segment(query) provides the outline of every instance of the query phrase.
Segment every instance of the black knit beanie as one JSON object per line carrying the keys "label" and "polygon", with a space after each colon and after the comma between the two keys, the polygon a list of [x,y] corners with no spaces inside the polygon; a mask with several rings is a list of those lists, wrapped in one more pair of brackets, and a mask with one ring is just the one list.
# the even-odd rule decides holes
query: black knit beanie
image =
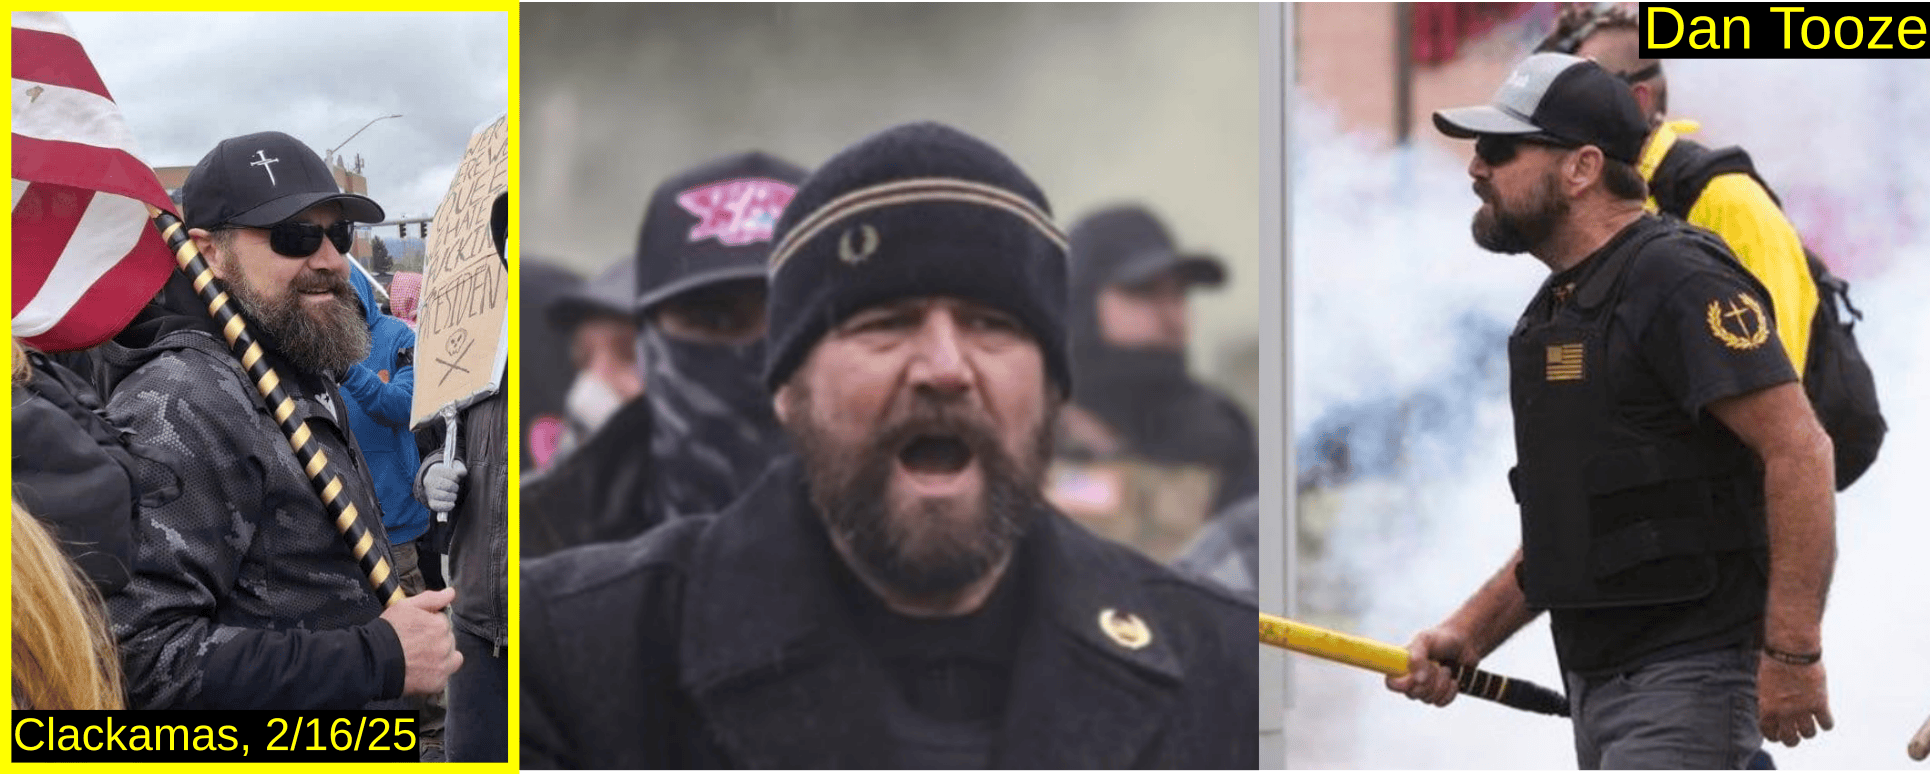
{"label": "black knit beanie", "polygon": [[1067,296],[1066,237],[1052,221],[1048,203],[1036,185],[1012,161],[990,145],[950,127],[934,123],[915,123],[884,130],[842,151],[806,179],[778,222],[770,269],[766,382],[772,390],[785,383],[825,332],[864,308],[906,297],[945,296],[984,304],[1012,314],[1036,339],[1049,375],[1067,395],[1071,391],[1065,324]]}

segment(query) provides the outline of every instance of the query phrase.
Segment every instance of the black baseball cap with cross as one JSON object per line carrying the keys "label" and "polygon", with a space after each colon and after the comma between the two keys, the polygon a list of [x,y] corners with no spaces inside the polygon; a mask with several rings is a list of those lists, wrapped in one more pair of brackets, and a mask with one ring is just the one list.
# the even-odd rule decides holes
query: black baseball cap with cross
{"label": "black baseball cap with cross", "polygon": [[342,192],[324,161],[306,145],[284,132],[261,132],[223,140],[194,167],[181,188],[185,222],[188,227],[210,229],[226,224],[262,228],[273,226],[319,203],[338,201],[347,220],[371,224],[385,219],[384,209],[366,196]]}

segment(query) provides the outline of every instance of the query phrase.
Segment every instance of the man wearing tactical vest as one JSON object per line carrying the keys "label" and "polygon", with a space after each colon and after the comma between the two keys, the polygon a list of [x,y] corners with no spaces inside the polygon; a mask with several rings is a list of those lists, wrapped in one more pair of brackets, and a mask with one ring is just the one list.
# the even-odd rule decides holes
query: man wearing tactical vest
{"label": "man wearing tactical vest", "polygon": [[1552,270],[1509,336],[1511,390],[1518,463],[1508,476],[1521,510],[1522,544],[1505,566],[1444,622],[1419,633],[1408,646],[1416,668],[1388,688],[1442,706],[1456,689],[1442,661],[1473,665],[1546,609],[1571,703],[1578,760],[1582,768],[1740,768],[1756,756],[1764,737],[1792,746],[1832,726],[1821,656],[1820,620],[1835,556],[1831,450],[1778,339],[1762,286],[1707,232],[1643,212],[1645,185],[1635,168],[1648,127],[1626,85],[1591,60],[1546,52],[1518,64],[1488,105],[1438,111],[1434,123],[1447,136],[1477,140],[1469,171],[1482,204],[1472,223],[1476,243],[1496,253],[1531,253]]}
{"label": "man wearing tactical vest", "polygon": [[1626,83],[1651,128],[1636,165],[1649,187],[1648,210],[1682,219],[1716,233],[1766,289],[1777,332],[1834,447],[1836,488],[1841,492],[1859,479],[1876,460],[1887,430],[1878,402],[1875,381],[1851,331],[1859,314],[1847,296],[1848,284],[1830,274],[1823,261],[1806,249],[1775,196],[1760,179],[1748,154],[1739,147],[1709,148],[1682,136],[1700,128],[1689,120],[1665,121],[1669,93],[1660,60],[1641,58],[1637,19],[1631,5],[1577,4],[1566,9],[1538,51],[1574,54],[1594,60]]}

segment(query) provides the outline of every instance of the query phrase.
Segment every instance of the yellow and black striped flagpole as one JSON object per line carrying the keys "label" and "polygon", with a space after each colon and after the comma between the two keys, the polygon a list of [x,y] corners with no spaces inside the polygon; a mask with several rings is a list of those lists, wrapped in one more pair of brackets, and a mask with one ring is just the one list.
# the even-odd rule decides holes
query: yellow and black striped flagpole
{"label": "yellow and black striped flagpole", "polygon": [[[1262,612],[1259,616],[1259,638],[1262,643],[1398,677],[1409,673],[1410,657],[1405,649],[1394,645],[1330,630]],[[1465,665],[1445,664],[1455,678],[1458,692],[1499,703],[1517,709],[1565,717],[1570,714],[1568,702],[1562,694],[1527,681],[1508,678]]]}
{"label": "yellow and black striped flagpole", "polygon": [[243,316],[213,275],[208,263],[198,252],[178,217],[149,205],[150,217],[173,253],[180,271],[192,280],[193,288],[267,404],[346,544],[385,606],[393,605],[405,598],[388,558],[375,549],[374,535],[361,519],[358,509],[343,493],[343,483],[330,467],[326,452],[317,446],[305,421],[294,417],[295,404],[281,385],[280,377],[266,362],[263,349],[247,329]]}

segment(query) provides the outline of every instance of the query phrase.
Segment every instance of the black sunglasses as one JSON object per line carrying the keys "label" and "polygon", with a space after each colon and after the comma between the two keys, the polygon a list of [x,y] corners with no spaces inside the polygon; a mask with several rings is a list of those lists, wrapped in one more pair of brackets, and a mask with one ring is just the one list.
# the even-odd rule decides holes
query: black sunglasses
{"label": "black sunglasses", "polygon": [[[346,220],[340,220],[326,227],[311,223],[295,221],[283,221],[265,229],[269,232],[269,243],[272,250],[280,255],[293,258],[306,258],[312,256],[320,247],[325,236],[340,253],[347,254],[353,243],[353,222]],[[219,231],[255,227],[235,226],[223,226]]]}
{"label": "black sunglasses", "polygon": [[1489,166],[1500,166],[1508,163],[1515,159],[1522,145],[1535,145],[1565,149],[1572,149],[1579,146],[1571,142],[1543,134],[1507,135],[1490,135],[1480,135],[1476,142],[1475,151],[1478,157]]}

